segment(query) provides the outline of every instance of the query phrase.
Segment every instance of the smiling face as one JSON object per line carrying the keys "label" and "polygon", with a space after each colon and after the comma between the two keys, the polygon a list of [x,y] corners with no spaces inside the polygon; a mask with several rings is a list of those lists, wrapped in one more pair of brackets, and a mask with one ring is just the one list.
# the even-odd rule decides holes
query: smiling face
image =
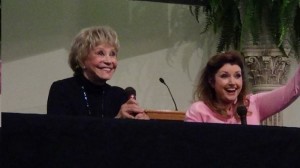
{"label": "smiling face", "polygon": [[83,68],[82,66],[84,76],[89,80],[94,83],[97,84],[102,84],[106,82],[107,80],[111,79],[117,67],[117,51],[114,46],[113,46],[109,44],[101,44],[91,48],[87,57],[83,62]]}
{"label": "smiling face", "polygon": [[214,81],[210,85],[215,89],[217,100],[218,102],[223,104],[226,105],[234,103],[237,99],[238,96],[241,91],[243,84],[243,79],[241,69],[238,65],[226,63],[218,70],[214,77]]}

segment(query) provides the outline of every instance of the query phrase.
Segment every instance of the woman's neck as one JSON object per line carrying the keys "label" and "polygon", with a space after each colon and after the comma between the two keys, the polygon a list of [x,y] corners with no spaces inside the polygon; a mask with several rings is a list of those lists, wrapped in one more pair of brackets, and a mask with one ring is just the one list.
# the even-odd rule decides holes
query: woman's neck
{"label": "woman's neck", "polygon": [[225,102],[221,102],[219,101],[218,103],[220,106],[224,111],[222,111],[228,115],[232,115],[232,110],[235,104],[234,102],[227,103]]}
{"label": "woman's neck", "polygon": [[87,73],[83,73],[84,78],[85,78],[92,83],[96,85],[97,85],[101,86],[106,84],[106,81],[98,78],[94,78],[90,77],[87,75],[85,74]]}

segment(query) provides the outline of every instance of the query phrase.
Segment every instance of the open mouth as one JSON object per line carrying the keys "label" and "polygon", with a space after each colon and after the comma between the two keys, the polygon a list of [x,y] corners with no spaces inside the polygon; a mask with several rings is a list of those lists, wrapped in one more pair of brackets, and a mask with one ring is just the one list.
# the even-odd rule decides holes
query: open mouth
{"label": "open mouth", "polygon": [[228,88],[224,90],[226,91],[226,92],[231,94],[235,93],[237,89],[235,88]]}

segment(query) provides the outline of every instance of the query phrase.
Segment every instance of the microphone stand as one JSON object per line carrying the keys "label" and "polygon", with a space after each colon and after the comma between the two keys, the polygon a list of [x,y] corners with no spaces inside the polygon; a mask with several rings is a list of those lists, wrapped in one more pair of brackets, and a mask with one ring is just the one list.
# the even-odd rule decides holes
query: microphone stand
{"label": "microphone stand", "polygon": [[173,102],[175,106],[175,111],[178,111],[178,109],[174,99],[170,90],[168,86],[162,78],[159,78],[159,81],[164,84],[167,88],[171,96]]}

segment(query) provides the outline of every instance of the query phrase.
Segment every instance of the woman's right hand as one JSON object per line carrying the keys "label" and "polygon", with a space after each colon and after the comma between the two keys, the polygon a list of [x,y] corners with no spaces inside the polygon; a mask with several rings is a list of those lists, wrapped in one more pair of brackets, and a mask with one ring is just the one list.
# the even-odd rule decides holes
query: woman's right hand
{"label": "woman's right hand", "polygon": [[114,118],[121,118],[126,119],[124,118],[133,119],[149,119],[148,115],[145,113],[143,108],[139,107],[138,103],[134,98],[130,98],[127,102],[122,105],[116,117]]}

